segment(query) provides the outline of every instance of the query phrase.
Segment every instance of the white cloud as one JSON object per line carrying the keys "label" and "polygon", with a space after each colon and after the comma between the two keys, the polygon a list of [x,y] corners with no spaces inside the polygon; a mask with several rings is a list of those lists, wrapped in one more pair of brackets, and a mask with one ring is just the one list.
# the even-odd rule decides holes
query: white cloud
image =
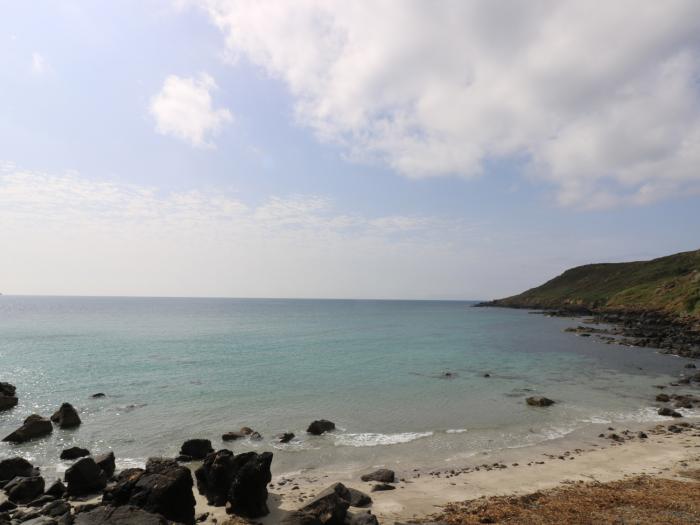
{"label": "white cloud", "polygon": [[603,207],[626,203],[644,203],[700,188],[700,120],[700,3],[695,0],[589,2],[532,0],[517,2],[495,0],[426,2],[405,0],[337,2],[302,0],[295,2],[265,2],[241,0],[192,0],[202,6],[225,35],[227,48],[233,56],[241,54],[286,83],[296,99],[297,119],[312,128],[321,139],[344,143],[355,158],[379,159],[410,178],[456,174],[469,177],[482,174],[485,161],[496,158],[526,159],[530,174],[554,184],[561,205],[580,207]]}
{"label": "white cloud", "polygon": [[217,85],[212,77],[203,73],[196,78],[171,75],[166,78],[160,91],[151,99],[149,110],[156,123],[156,130],[163,135],[169,135],[185,141],[196,147],[213,147],[212,137],[218,133],[224,124],[232,121],[232,116],[229,110],[225,108],[214,108],[211,92],[217,89]]}
{"label": "white cloud", "polygon": [[36,51],[32,53],[32,72],[37,75],[43,75],[50,69],[44,57]]}
{"label": "white cloud", "polygon": [[[0,259],[3,293],[135,295],[178,295],[300,297],[450,297],[466,294],[464,282],[470,267],[462,244],[470,239],[480,243],[478,232],[461,220],[418,216],[374,216],[339,212],[328,198],[314,195],[273,196],[259,203],[243,202],[233,193],[214,190],[165,192],[148,187],[92,180],[74,172],[56,174],[27,171],[8,163],[0,163],[0,243],[9,255]],[[455,281],[455,270],[462,276]]]}

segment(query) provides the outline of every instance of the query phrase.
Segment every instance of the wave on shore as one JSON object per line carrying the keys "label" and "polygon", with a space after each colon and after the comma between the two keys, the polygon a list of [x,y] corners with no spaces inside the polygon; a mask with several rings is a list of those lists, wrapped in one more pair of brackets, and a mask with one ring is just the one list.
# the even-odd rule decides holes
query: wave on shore
{"label": "wave on shore", "polygon": [[376,433],[354,433],[340,434],[336,436],[335,445],[338,446],[369,447],[383,445],[389,445],[407,443],[423,438],[432,436],[433,432],[430,431],[426,432],[412,432],[388,434]]}

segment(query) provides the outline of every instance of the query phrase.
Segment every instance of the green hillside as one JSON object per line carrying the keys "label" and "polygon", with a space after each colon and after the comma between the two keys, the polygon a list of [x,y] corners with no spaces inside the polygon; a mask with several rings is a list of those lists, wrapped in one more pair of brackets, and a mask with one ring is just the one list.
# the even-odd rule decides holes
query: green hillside
{"label": "green hillside", "polygon": [[573,268],[540,286],[518,295],[490,302],[488,305],[527,308],[585,308],[596,310],[662,311],[675,316],[700,318],[700,250],[667,256],[649,261],[621,263],[592,264]]}

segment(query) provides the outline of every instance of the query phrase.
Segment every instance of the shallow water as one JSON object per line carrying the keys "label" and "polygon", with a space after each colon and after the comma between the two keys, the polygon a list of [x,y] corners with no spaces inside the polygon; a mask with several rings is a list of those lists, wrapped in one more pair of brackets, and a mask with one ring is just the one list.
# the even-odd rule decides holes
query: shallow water
{"label": "shallow water", "polygon": [[[120,466],[138,465],[151,455],[174,455],[187,437],[206,437],[222,448],[221,433],[251,426],[265,436],[262,442],[241,441],[226,444],[235,451],[269,449],[275,451],[274,470],[279,473],[323,466],[360,467],[381,464],[433,464],[490,450],[526,446],[557,438],[591,424],[622,421],[630,423],[663,420],[654,409],[655,384],[667,383],[677,376],[687,360],[658,354],[652,350],[607,345],[562,331],[578,322],[515,310],[473,307],[469,302],[90,298],[50,298],[0,296],[0,379],[17,385],[20,406],[0,414],[0,434],[7,435],[31,412],[49,415],[65,400],[79,408],[84,424],[75,431],[55,430],[50,437],[18,446],[0,442],[0,457],[18,453],[43,466],[56,465],[62,447],[80,445],[95,452],[114,449]],[[308,438],[303,431],[310,421],[320,418],[333,419],[339,430],[329,435]],[[552,397],[558,404],[546,409],[526,407],[524,397],[536,394]],[[299,437],[287,446],[274,443],[274,434],[292,430]],[[107,398],[90,399],[95,392],[106,392]],[[440,378],[448,370],[452,378]]]}

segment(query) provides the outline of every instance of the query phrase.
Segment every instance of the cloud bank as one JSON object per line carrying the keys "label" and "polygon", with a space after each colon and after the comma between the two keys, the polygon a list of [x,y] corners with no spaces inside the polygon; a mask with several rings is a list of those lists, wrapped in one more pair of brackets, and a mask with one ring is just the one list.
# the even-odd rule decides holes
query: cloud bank
{"label": "cloud bank", "polygon": [[477,176],[485,172],[485,164],[494,159],[518,159],[530,176],[553,185],[559,204],[581,208],[609,207],[624,204],[641,204],[700,189],[700,102],[698,82],[700,75],[700,2],[693,0],[596,2],[531,0],[525,1],[380,1],[330,2],[319,0],[300,0],[296,2],[265,2],[241,0],[191,0],[206,11],[225,36],[226,47],[232,57],[243,56],[285,82],[295,99],[298,121],[312,128],[320,139],[344,144],[354,158],[384,162],[403,175],[416,178],[446,175]]}
{"label": "cloud bank", "polygon": [[157,131],[164,135],[170,135],[186,142],[195,147],[215,147],[211,137],[217,134],[224,125],[232,120],[232,116],[229,110],[225,108],[214,108],[211,93],[218,88],[213,78],[203,73],[196,78],[171,75],[166,78],[160,91],[151,99],[149,110],[155,121]]}

